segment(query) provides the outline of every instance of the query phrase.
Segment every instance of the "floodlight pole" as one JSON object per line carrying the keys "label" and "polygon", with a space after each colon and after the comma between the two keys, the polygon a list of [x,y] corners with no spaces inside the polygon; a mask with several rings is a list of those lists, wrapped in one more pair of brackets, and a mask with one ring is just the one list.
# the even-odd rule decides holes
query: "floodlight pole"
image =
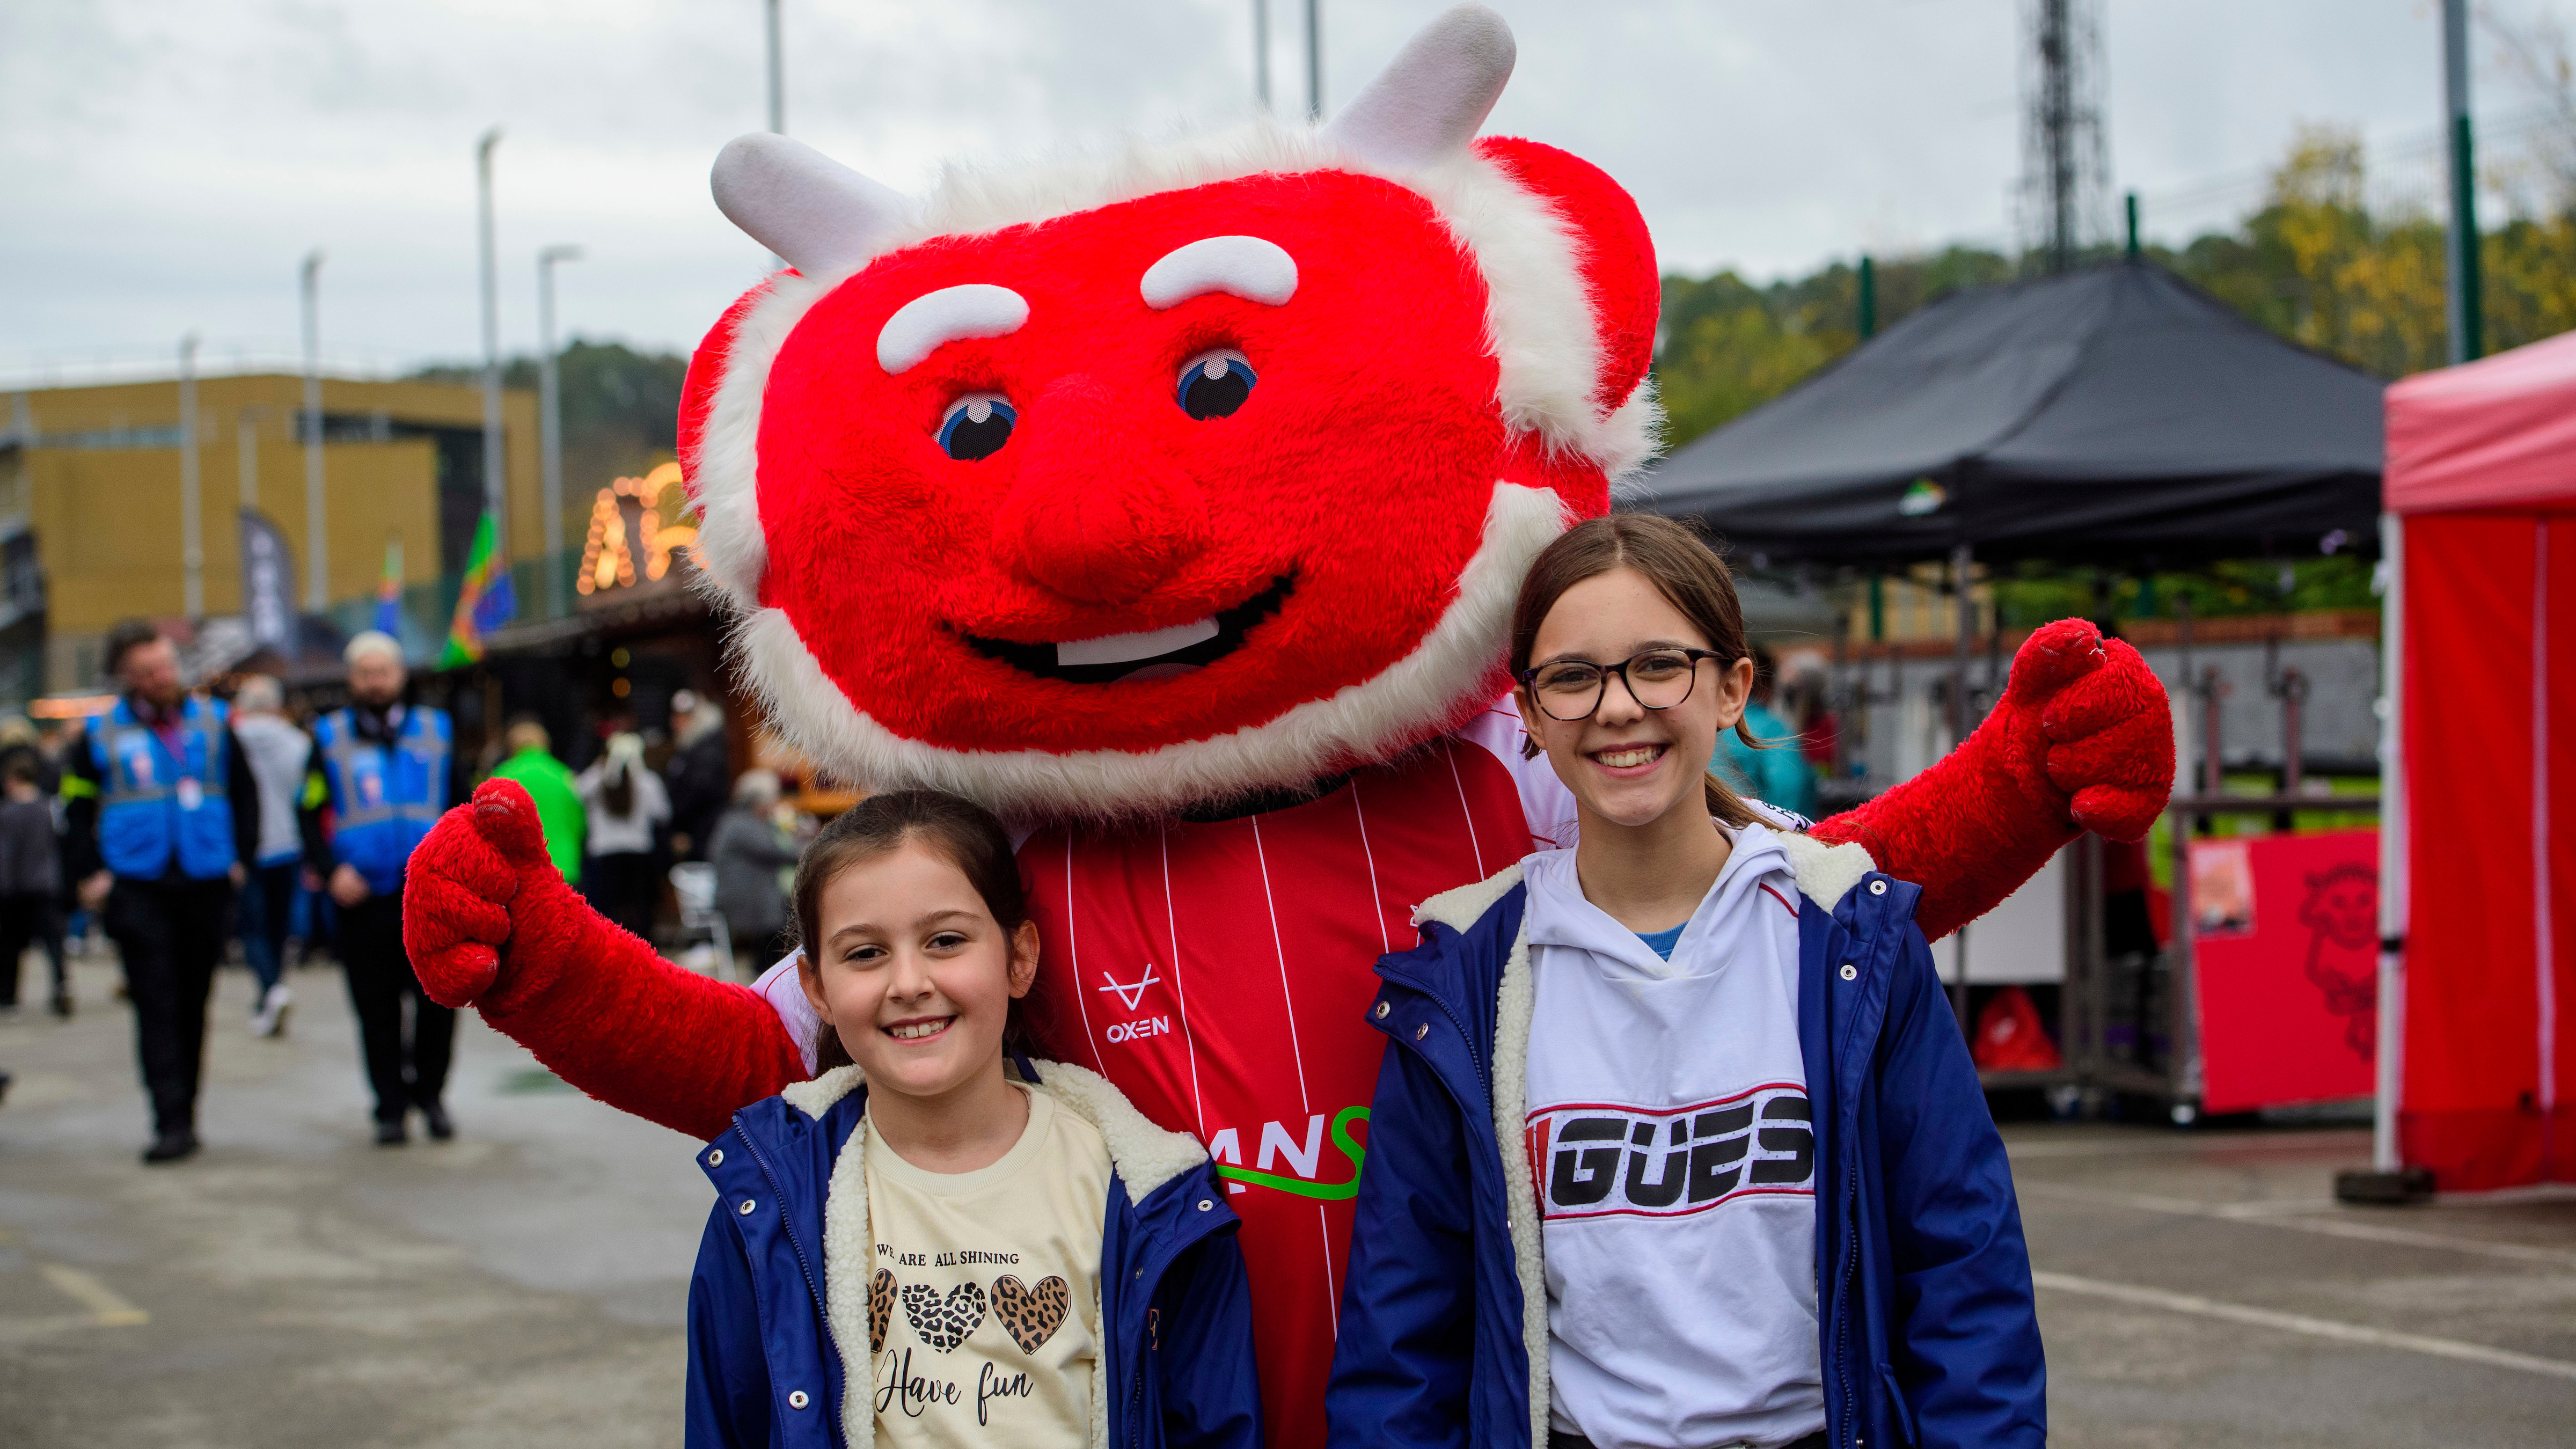
{"label": "floodlight pole", "polygon": [[538,254],[540,353],[540,419],[543,460],[543,532],[547,606],[550,617],[561,617],[565,610],[562,556],[564,549],[561,408],[555,322],[555,263],[581,259],[581,248],[569,244],[542,247]]}
{"label": "floodlight pole", "polygon": [[179,374],[181,518],[183,562],[183,611],[190,620],[201,620],[205,611],[204,591],[198,413],[195,362],[199,339],[191,332],[179,344]]}
{"label": "floodlight pole", "polygon": [[2450,204],[2446,298],[2450,363],[2457,364],[2482,357],[2482,305],[2478,232],[2475,217],[2474,147],[2471,116],[2467,0],[2442,0],[2446,115],[2445,139],[2449,160]]}
{"label": "floodlight pole", "polygon": [[494,209],[492,195],[492,155],[503,134],[497,126],[484,134],[477,144],[478,216],[481,287],[481,331],[485,358],[482,383],[485,505],[492,521],[494,566],[506,569],[506,484],[498,320]]}
{"label": "floodlight pole", "polygon": [[328,607],[328,590],[322,396],[319,372],[318,275],[325,256],[319,248],[308,255],[302,266],[304,369],[303,412],[306,459],[306,612],[320,613]]}

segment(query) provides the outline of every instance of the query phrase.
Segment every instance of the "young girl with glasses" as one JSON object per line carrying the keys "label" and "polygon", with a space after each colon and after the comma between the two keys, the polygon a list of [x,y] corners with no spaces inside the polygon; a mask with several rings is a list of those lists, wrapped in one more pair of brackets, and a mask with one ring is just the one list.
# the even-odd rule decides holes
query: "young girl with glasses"
{"label": "young girl with glasses", "polygon": [[1384,958],[1370,1020],[1391,1038],[1372,1112],[1328,1406],[1335,1445],[1418,1446],[2015,1446],[2044,1444],[2044,1371],[2027,1258],[2005,1154],[1913,912],[1918,887],[1877,873],[1862,844],[1825,847],[1705,773],[1720,731],[1739,727],[1753,672],[1726,566],[1679,523],[1621,513],[1580,524],[1539,555],[1515,607],[1511,663],[1527,735],[1579,801],[1579,840],[1420,907],[1421,946]]}
{"label": "young girl with glasses", "polygon": [[1025,1055],[1017,1015],[1037,971],[1038,943],[1007,834],[989,813],[957,797],[916,790],[871,797],[827,825],[802,855],[794,896],[802,988],[820,1017],[819,1075],[736,1114],[731,1129],[697,1154],[718,1192],[690,1291],[686,1443],[699,1446],[1192,1446],[1257,1447],[1260,1417],[1239,1226],[1197,1141],[1155,1127],[1097,1074]]}

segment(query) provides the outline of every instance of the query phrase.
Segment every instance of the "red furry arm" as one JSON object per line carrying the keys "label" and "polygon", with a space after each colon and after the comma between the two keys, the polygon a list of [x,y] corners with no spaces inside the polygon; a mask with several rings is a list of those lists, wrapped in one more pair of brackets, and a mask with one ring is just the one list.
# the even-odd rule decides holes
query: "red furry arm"
{"label": "red furry arm", "polygon": [[477,1005],[491,1025],[524,1045],[563,1079],[611,1105],[703,1140],[722,1134],[733,1112],[807,1076],[799,1049],[768,1002],[745,987],[708,980],[663,961],[648,945],[599,916],[564,882],[547,857],[531,800],[517,783],[496,780],[479,787],[473,802],[448,812],[409,861],[404,900],[406,945],[426,993],[451,1006]]}
{"label": "red furry arm", "polygon": [[1811,834],[1830,843],[1859,841],[1883,871],[1924,887],[1916,917],[1927,938],[1938,939],[1994,907],[2086,828],[2121,841],[2144,837],[2169,796],[2175,764],[2171,720],[2163,687],[2130,645],[2106,640],[2085,620],[2060,620],[2034,633],[2017,653],[2003,698],[1967,741],[1929,769],[1860,807],[1818,824]]}

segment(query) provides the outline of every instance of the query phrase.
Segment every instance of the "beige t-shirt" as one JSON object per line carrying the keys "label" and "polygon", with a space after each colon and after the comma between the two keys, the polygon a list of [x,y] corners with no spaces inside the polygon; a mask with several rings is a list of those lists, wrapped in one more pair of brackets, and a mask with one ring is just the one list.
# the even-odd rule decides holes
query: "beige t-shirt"
{"label": "beige t-shirt", "polygon": [[1097,1333],[1098,1273],[1112,1160],[1098,1130],[1042,1093],[1028,1092],[1030,1116],[1020,1140],[998,1162],[969,1173],[924,1172],[881,1144],[871,1122],[863,1161],[875,1258],[869,1303],[877,1442],[900,1449],[988,1445],[1000,1449],[1081,1449],[1089,1440]]}

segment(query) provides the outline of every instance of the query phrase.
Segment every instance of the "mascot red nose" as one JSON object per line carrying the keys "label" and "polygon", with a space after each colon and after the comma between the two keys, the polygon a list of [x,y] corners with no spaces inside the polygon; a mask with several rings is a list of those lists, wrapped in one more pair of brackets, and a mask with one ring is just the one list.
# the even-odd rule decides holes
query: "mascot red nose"
{"label": "mascot red nose", "polygon": [[[694,358],[682,414],[683,461],[703,518],[698,557],[732,618],[738,664],[780,728],[826,767],[869,788],[932,786],[978,798],[1027,831],[1019,856],[1043,939],[1039,1032],[1064,1059],[1104,1073],[1160,1124],[1195,1134],[1222,1165],[1244,1222],[1271,1443],[1314,1444],[1380,1038],[1363,1022],[1379,954],[1413,944],[1412,905],[1570,838],[1574,805],[1542,760],[1525,760],[1504,671],[1506,619],[1530,559],[1574,520],[1598,514],[1652,451],[1658,418],[1647,377],[1659,298],[1650,236],[1631,199],[1599,169],[1536,141],[1475,137],[1514,61],[1510,31],[1473,5],[1441,16],[1327,128],[1255,127],[1020,171],[954,171],[929,198],[905,198],[780,136],[737,139],[716,162],[713,190],[726,215],[793,265],[733,305]],[[587,910],[548,866],[525,795],[497,782],[443,821],[412,861],[405,922],[414,962],[433,997],[482,1012],[567,1079],[614,1105],[701,1137],[808,1072],[814,1020],[787,967],[747,989],[685,974]],[[2133,839],[2163,805],[2173,758],[2164,694],[2133,651],[2069,620],[2031,638],[1989,720],[1941,765],[1813,834],[1864,844],[1882,870],[1924,883],[1921,922],[1936,937],[1993,905],[2083,827]]]}

